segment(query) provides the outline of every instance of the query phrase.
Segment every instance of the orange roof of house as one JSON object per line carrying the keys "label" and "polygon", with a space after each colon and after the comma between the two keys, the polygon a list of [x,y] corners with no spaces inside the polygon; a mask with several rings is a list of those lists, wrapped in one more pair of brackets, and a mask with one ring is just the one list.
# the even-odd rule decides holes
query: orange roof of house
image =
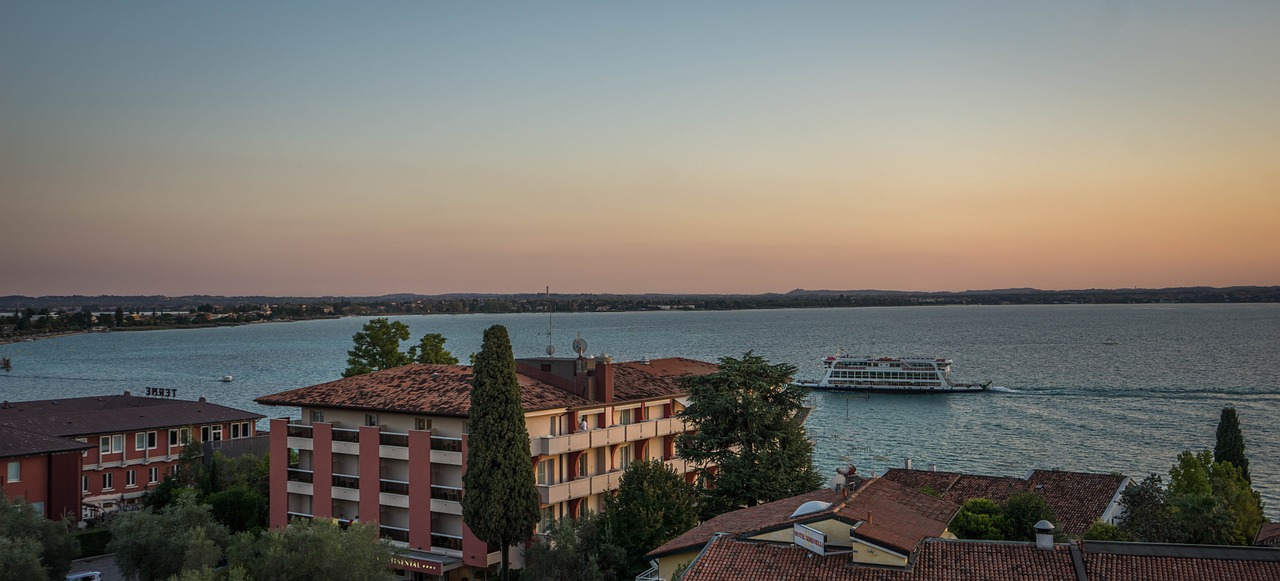
{"label": "orange roof of house", "polygon": [[[266,405],[327,407],[457,416],[468,416],[473,375],[471,366],[411,364],[260,397],[254,401]],[[678,385],[678,378],[689,375],[714,372],[717,368],[714,364],[682,358],[655,359],[648,363],[634,362],[614,364],[614,403],[681,395],[685,392]],[[575,395],[566,390],[518,372],[517,379],[521,388],[521,400],[526,412],[560,408],[574,408],[604,405]]]}
{"label": "orange roof of house", "polygon": [[[859,481],[847,497],[842,493],[824,489],[773,502],[729,512],[713,518],[650,552],[649,557],[681,552],[704,545],[717,533],[730,533],[743,536],[789,527],[796,523],[812,522],[827,517],[836,517],[851,523],[865,521],[857,530],[857,537],[904,554],[910,553],[922,538],[943,534],[949,521],[960,508],[956,504],[912,490],[894,482],[878,478]],[[792,518],[791,514],[800,506],[808,501],[820,501],[832,503],[827,509]]]}
{"label": "orange roof of house", "polygon": [[1092,522],[1101,517],[1116,496],[1127,483],[1128,478],[1122,475],[1042,470],[1035,470],[1025,479],[1010,477],[975,475],[894,468],[885,473],[884,477],[915,490],[935,492],[942,498],[961,505],[971,499],[984,498],[1000,503],[1015,494],[1029,491],[1041,494],[1054,514],[1054,523],[1058,531],[1072,537],[1080,537]]}

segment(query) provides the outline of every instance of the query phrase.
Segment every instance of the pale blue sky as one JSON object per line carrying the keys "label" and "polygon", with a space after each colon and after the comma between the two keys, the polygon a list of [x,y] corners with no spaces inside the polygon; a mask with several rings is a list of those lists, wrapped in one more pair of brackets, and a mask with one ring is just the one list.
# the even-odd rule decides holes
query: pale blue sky
{"label": "pale blue sky", "polygon": [[[311,294],[536,290],[547,284],[567,292],[766,292],[798,287],[951,290],[1021,286],[1059,288],[1280,283],[1280,235],[1271,220],[1280,204],[1280,5],[1274,2],[746,3],[269,3],[5,2],[0,5],[0,192],[12,221],[1,236],[8,265],[0,294],[138,293]],[[830,268],[832,256],[857,258],[858,268]]]}

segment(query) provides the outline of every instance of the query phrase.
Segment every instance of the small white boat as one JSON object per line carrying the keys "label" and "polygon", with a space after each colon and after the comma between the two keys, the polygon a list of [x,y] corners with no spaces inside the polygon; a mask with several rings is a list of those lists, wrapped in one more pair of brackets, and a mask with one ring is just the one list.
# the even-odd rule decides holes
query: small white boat
{"label": "small white boat", "polygon": [[224,375],[219,378],[218,381],[223,382],[232,382],[233,380],[234,379],[232,375]]}

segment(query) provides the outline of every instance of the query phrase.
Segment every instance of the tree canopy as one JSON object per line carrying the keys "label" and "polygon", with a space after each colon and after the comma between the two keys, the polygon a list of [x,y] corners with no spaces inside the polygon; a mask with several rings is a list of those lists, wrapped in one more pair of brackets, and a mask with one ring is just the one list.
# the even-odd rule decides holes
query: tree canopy
{"label": "tree canopy", "polygon": [[147,509],[122,514],[113,519],[110,525],[112,539],[107,550],[114,553],[117,564],[125,576],[143,581],[159,581],[189,570],[217,567],[222,558],[230,534],[227,528],[214,520],[208,506],[199,504],[189,495],[155,513]]}
{"label": "tree canopy", "polygon": [[608,514],[587,512],[577,519],[564,517],[554,522],[543,535],[535,539],[526,552],[526,565],[521,574],[521,579],[535,579],[541,581],[630,581],[636,575],[629,572],[625,550],[617,544],[616,528]]}
{"label": "tree canopy", "polygon": [[658,460],[632,462],[623,473],[616,496],[606,498],[606,514],[610,520],[618,540],[633,568],[632,577],[645,567],[643,557],[646,553],[692,528],[698,523],[697,493],[680,475]]}
{"label": "tree canopy", "polygon": [[468,419],[467,468],[463,476],[464,490],[462,505],[464,522],[479,539],[502,546],[503,580],[509,579],[509,545],[529,539],[539,518],[539,497],[530,463],[530,445],[510,341],[505,326],[495,325],[485,331],[481,350],[476,356]]}
{"label": "tree canopy", "polygon": [[812,446],[804,432],[804,401],[809,390],[790,383],[796,368],[787,364],[771,364],[761,356],[748,352],[742,358],[724,357],[719,360],[719,370],[713,374],[683,378],[681,382],[689,392],[689,405],[676,415],[697,427],[696,431],[678,435],[676,441],[677,454],[703,468],[700,474],[707,486],[704,493],[703,519],[726,511],[781,499],[817,489],[822,483],[812,464]]}
{"label": "tree canopy", "polygon": [[228,562],[246,573],[246,578],[267,581],[305,581],[320,579],[340,578],[355,581],[371,581],[388,579],[390,560],[395,550],[390,543],[379,538],[379,526],[375,523],[354,523],[344,529],[329,519],[296,520],[289,527],[236,535],[227,550]]}
{"label": "tree canopy", "polygon": [[1219,462],[1227,462],[1239,468],[1245,481],[1251,481],[1248,459],[1245,455],[1245,445],[1236,410],[1231,407],[1225,407],[1222,411],[1216,433],[1216,442],[1214,450],[1214,461]]}
{"label": "tree canopy", "polygon": [[24,500],[11,500],[0,490],[0,572],[7,572],[0,577],[16,579],[38,579],[63,580],[79,550],[78,542],[70,533],[71,522],[65,520],[55,521],[47,519]]}
{"label": "tree canopy", "polygon": [[343,373],[344,378],[405,365],[413,362],[425,364],[457,364],[458,360],[443,347],[446,341],[442,334],[434,333],[425,334],[417,345],[411,346],[407,352],[400,352],[400,343],[410,338],[410,328],[404,323],[383,318],[376,318],[369,321],[353,337],[353,349],[348,351],[348,366]]}

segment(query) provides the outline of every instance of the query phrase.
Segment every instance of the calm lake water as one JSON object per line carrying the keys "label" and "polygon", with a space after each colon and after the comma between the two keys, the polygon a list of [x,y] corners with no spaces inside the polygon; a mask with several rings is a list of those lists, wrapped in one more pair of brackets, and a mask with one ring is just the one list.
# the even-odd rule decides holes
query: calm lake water
{"label": "calm lake water", "polygon": [[[998,391],[978,394],[934,395],[857,395],[814,393],[815,408],[806,426],[817,445],[815,461],[825,473],[846,462],[878,473],[912,458],[919,469],[934,461],[941,470],[1021,476],[1034,467],[1119,473],[1139,478],[1150,472],[1166,473],[1181,449],[1212,449],[1220,408],[1234,406],[1241,419],[1255,487],[1262,493],[1271,519],[1280,516],[1280,431],[1267,427],[1280,411],[1280,304],[1220,305],[1098,305],[941,307],[555,314],[552,338],[560,356],[572,353],[570,343],[579,332],[594,355],[605,351],[617,360],[680,356],[708,360],[753,350],[773,361],[797,365],[799,378],[818,376],[818,360],[842,347],[855,354],[950,356],[956,361],[953,377],[961,381],[993,381]],[[252,402],[255,397],[339,378],[352,337],[367,317],[191,330],[100,333],[0,346],[0,356],[12,357],[14,370],[0,373],[0,398],[14,401],[144,391],[145,387],[177,388],[179,397],[191,399],[204,395],[214,402],[276,416],[297,415],[296,409],[262,407]],[[451,351],[463,361],[479,348],[483,330],[494,323],[508,326],[517,357],[543,355],[548,340],[546,314],[397,316],[412,328],[414,341],[425,332],[442,332]],[[215,381],[226,373],[236,376],[233,384]]]}

